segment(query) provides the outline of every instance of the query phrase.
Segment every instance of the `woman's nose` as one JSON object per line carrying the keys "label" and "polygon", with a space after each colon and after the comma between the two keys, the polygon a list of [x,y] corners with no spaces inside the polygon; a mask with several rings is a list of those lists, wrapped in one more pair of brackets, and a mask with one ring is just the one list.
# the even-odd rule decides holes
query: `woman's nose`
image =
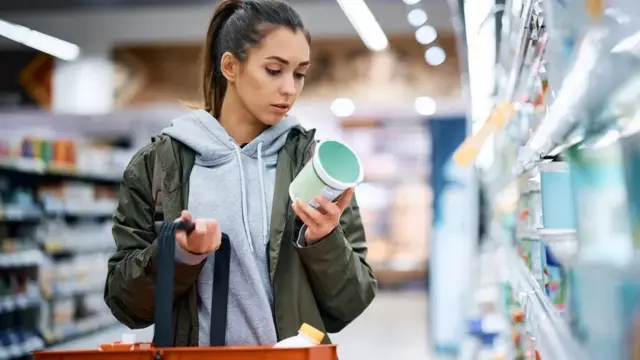
{"label": "woman's nose", "polygon": [[290,95],[295,95],[296,89],[295,79],[292,77],[284,77],[282,82],[281,84],[281,88],[280,90],[283,95],[292,96]]}

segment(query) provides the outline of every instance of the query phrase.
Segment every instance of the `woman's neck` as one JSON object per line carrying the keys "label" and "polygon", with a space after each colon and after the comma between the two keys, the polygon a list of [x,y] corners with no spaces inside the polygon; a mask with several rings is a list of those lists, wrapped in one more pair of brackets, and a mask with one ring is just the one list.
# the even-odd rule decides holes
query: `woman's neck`
{"label": "woman's neck", "polygon": [[222,126],[233,139],[236,143],[240,145],[249,143],[259,135],[267,126],[258,121],[253,115],[249,113],[240,100],[236,95],[234,91],[227,91],[225,95],[218,120]]}

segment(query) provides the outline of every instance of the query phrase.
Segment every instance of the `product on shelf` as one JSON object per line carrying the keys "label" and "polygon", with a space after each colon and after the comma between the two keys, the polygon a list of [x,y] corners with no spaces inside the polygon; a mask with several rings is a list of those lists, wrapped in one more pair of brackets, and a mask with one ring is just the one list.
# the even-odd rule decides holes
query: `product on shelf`
{"label": "product on shelf", "polygon": [[0,139],[0,167],[9,167],[25,171],[40,173],[94,175],[117,179],[119,178],[132,154],[130,150],[119,149],[97,143],[63,138],[44,138],[33,136],[25,136],[18,134],[1,134]]}

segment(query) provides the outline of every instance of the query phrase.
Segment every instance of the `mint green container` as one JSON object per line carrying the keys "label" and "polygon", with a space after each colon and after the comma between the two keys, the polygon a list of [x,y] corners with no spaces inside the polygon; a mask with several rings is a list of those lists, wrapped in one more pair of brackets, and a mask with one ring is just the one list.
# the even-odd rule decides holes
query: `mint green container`
{"label": "mint green container", "polygon": [[355,152],[348,146],[341,142],[333,140],[326,140],[316,144],[314,155],[292,182],[289,187],[289,194],[292,201],[299,200],[317,209],[320,205],[314,200],[318,195],[330,201],[334,201],[346,190],[354,187],[363,181],[364,174],[361,161]]}

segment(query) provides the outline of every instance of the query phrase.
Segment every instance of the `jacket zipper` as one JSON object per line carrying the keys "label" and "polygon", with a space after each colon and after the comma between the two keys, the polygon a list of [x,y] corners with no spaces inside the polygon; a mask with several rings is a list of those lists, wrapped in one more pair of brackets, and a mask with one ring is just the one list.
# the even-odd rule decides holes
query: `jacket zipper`
{"label": "jacket zipper", "polygon": [[[276,262],[274,270],[274,274],[273,279],[271,282],[271,288],[273,296],[272,307],[272,315],[274,322],[276,333],[276,337],[280,342],[280,333],[276,313],[275,303],[276,303],[275,296],[276,298],[275,285],[275,281],[277,270],[278,263]],[[295,173],[298,174],[305,162],[306,158],[311,146],[315,145],[315,141],[312,139],[305,147],[304,154],[301,161],[296,163]],[[289,219],[291,211],[291,199],[287,199],[287,206],[285,212],[285,221],[286,223]],[[292,227],[295,227],[295,222],[292,222]],[[269,255],[269,263],[272,261]],[[295,229],[291,229],[292,233]]]}

